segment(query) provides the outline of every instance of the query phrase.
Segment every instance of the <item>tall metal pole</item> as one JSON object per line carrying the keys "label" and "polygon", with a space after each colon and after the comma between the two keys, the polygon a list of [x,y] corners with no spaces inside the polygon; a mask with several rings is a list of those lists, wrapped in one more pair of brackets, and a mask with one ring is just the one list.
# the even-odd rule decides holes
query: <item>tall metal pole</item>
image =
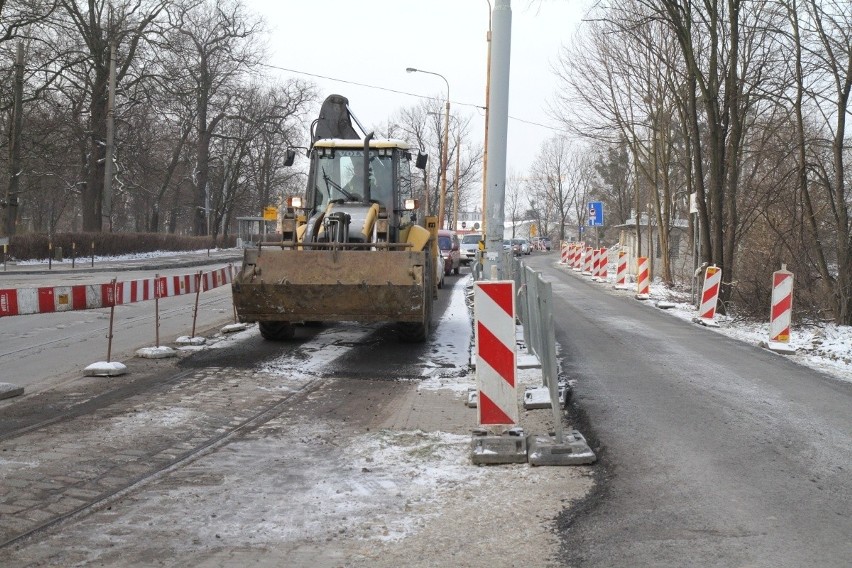
{"label": "tall metal pole", "polygon": [[110,67],[109,74],[106,134],[105,164],[104,173],[104,191],[102,209],[102,224],[108,232],[112,232],[112,224],[111,220],[112,208],[112,191],[113,169],[114,139],[114,115],[116,80],[116,46],[115,42],[111,42],[110,49]]}
{"label": "tall metal pole", "polygon": [[485,278],[496,277],[503,278],[502,253],[506,175],[506,163],[508,123],[508,108],[511,46],[511,13],[510,0],[496,0],[492,15],[492,49],[490,71],[493,84],[489,94],[489,132],[487,142],[489,150],[489,157],[486,172],[487,196],[486,202],[487,206],[486,216],[488,231],[486,235]]}
{"label": "tall metal pole", "polygon": [[492,9],[490,0],[486,0],[489,7],[489,23],[487,35],[486,79],[485,100],[485,115],[484,144],[482,170],[482,189],[481,210],[482,220],[480,229],[483,235],[486,233],[486,205],[487,189],[486,176],[488,157],[489,108],[490,87],[491,79],[491,51],[492,29]]}
{"label": "tall metal pole", "polygon": [[442,165],[441,163],[442,174],[439,210],[439,216],[438,223],[439,227],[444,228],[444,217],[446,196],[447,182],[448,152],[449,126],[450,101],[449,98],[449,86],[447,83],[447,98],[445,106],[444,134],[443,138],[442,157]]}
{"label": "tall metal pole", "polygon": [[460,159],[460,140],[457,133],[456,142],[456,159],[455,168],[454,191],[454,197],[453,212],[452,225],[451,229],[455,231],[458,229],[458,218],[459,196]]}

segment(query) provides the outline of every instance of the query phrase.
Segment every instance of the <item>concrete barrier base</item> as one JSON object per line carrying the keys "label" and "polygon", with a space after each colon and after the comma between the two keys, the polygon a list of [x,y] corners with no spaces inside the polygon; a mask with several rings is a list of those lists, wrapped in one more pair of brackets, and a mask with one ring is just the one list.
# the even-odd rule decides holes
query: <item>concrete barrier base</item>
{"label": "concrete barrier base", "polygon": [[585,465],[595,463],[596,457],[583,436],[578,431],[574,430],[565,434],[562,444],[558,443],[554,436],[529,435],[527,439],[528,457],[529,464],[533,466],[548,466]]}
{"label": "concrete barrier base", "polygon": [[4,399],[11,398],[18,396],[23,395],[24,391],[24,387],[9,383],[0,382],[0,400]]}
{"label": "concrete barrier base", "polygon": [[480,465],[527,463],[527,440],[521,428],[515,428],[500,435],[490,435],[486,429],[478,429],[473,432],[471,444],[471,457],[473,464]]}

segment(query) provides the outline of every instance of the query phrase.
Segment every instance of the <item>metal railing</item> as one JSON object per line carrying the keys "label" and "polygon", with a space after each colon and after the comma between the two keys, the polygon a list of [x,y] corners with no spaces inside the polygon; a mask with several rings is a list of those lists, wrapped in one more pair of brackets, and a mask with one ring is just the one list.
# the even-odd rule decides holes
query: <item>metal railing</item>
{"label": "metal railing", "polygon": [[504,254],[504,266],[507,272],[507,278],[514,279],[517,292],[516,307],[518,318],[523,327],[524,340],[530,353],[535,354],[541,365],[543,384],[549,391],[554,420],[556,438],[560,445],[563,441],[563,431],[559,400],[558,368],[556,359],[555,338],[553,319],[552,284],[543,279],[541,273],[527,267],[523,261],[509,251]]}

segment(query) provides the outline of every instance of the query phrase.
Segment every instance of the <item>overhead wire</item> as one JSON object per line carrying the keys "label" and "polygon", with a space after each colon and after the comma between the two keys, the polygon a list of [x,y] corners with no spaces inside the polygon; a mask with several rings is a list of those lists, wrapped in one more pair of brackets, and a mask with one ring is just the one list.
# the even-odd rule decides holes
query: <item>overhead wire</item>
{"label": "overhead wire", "polygon": [[[419,94],[360,82],[332,77],[283,67],[267,63],[260,63],[260,65],[269,68],[290,73],[348,84],[381,91],[428,100],[435,98],[428,96]],[[557,132],[565,132],[564,129],[541,123],[516,117],[509,115],[509,119],[534,126],[548,129]],[[484,105],[455,101],[450,101],[453,105],[474,108],[478,110],[485,110]]]}

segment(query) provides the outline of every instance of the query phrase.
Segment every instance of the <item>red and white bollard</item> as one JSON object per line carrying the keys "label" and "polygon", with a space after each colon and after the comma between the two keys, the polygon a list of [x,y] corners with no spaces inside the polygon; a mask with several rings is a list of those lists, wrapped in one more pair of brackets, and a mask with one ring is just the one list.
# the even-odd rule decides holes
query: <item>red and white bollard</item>
{"label": "red and white bollard", "polygon": [[693,321],[709,327],[719,327],[715,320],[715,315],[717,306],[722,274],[722,270],[714,265],[706,267],[704,283],[698,315]]}
{"label": "red and white bollard", "polygon": [[572,261],[572,268],[576,271],[580,271],[582,267],[582,254],[585,244],[582,242],[578,242],[575,248]]}
{"label": "red and white bollard", "polygon": [[563,241],[561,245],[561,256],[559,264],[567,264],[569,255],[570,248],[569,244]]}
{"label": "red and white bollard", "polygon": [[476,376],[478,393],[477,407],[480,425],[494,425],[517,424],[519,415],[516,387],[516,349],[514,301],[515,295],[514,281],[481,281],[474,284],[474,297]]}
{"label": "red and white bollard", "polygon": [[599,255],[598,272],[597,274],[598,280],[605,283],[608,278],[608,271],[607,267],[608,263],[608,253],[607,248],[603,247],[600,250]]}
{"label": "red and white bollard", "polygon": [[792,310],[792,299],[794,284],[794,274],[786,270],[786,265],[782,264],[782,269],[773,273],[773,286],[772,291],[769,336],[768,348],[779,353],[795,353],[795,348],[790,347],[790,330]]}
{"label": "red and white bollard", "polygon": [[592,251],[592,257],[590,274],[593,280],[596,280],[599,268],[600,250],[601,249],[595,248]]}
{"label": "red and white bollard", "polygon": [[637,257],[637,290],[636,299],[643,300],[649,299],[650,295],[650,275],[647,257]]}
{"label": "red and white bollard", "polygon": [[592,270],[593,266],[593,250],[591,246],[586,246],[585,251],[583,265],[583,275],[591,275]]}
{"label": "red and white bollard", "polygon": [[619,251],[618,256],[617,269],[614,287],[618,289],[623,289],[627,286],[626,282],[628,263],[628,256],[626,251]]}

